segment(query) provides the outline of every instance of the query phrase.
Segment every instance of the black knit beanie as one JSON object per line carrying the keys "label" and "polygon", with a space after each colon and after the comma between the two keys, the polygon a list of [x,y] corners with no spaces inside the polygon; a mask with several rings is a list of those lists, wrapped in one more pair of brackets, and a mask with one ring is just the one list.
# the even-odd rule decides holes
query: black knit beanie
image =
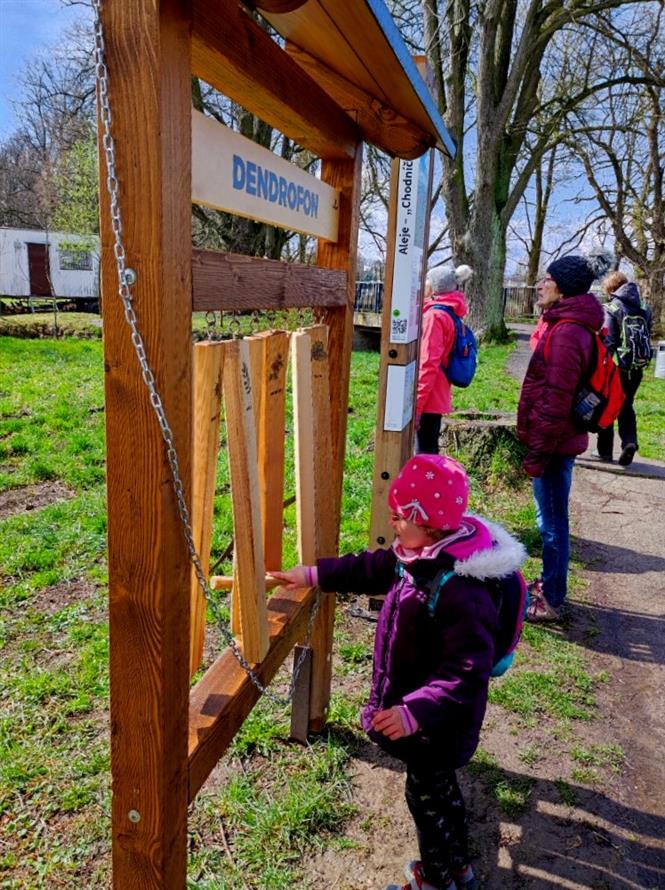
{"label": "black knit beanie", "polygon": [[547,273],[553,278],[562,294],[568,296],[586,294],[589,290],[593,281],[596,277],[595,271],[585,257],[577,255],[569,255],[556,260],[547,267]]}

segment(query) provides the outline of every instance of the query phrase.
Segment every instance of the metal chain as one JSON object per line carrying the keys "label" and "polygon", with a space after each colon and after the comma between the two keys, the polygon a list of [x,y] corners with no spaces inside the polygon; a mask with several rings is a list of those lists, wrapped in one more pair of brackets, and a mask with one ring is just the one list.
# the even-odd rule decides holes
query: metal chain
{"label": "metal chain", "polygon": [[[199,585],[218,624],[224,641],[259,692],[281,706],[288,705],[292,699],[295,685],[307,654],[306,647],[293,667],[288,697],[284,698],[271,693],[263,684],[244,656],[223,615],[215,596],[206,579],[196,548],[173,436],[156,382],[146,354],[144,341],[138,327],[138,320],[134,310],[131,288],[137,278],[134,271],[127,266],[122,237],[122,221],[119,203],[119,184],[116,171],[115,145],[112,133],[112,116],[108,93],[109,79],[105,56],[105,45],[101,14],[102,0],[92,0],[95,17],[95,70],[98,89],[100,118],[103,129],[102,144],[105,156],[107,176],[106,185],[110,198],[111,221],[118,278],[118,293],[124,308],[124,315],[131,332],[131,341],[135,349],[143,380],[148,390],[151,405],[155,413],[166,449],[178,511],[189,554]],[[318,589],[309,618],[305,642],[309,641],[321,599],[321,591]],[[240,325],[236,317],[238,330]]]}

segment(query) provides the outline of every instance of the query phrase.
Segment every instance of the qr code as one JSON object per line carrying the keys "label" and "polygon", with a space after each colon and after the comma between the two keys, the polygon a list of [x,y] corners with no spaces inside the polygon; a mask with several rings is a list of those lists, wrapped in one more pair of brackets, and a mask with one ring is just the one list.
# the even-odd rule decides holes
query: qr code
{"label": "qr code", "polygon": [[407,332],[408,319],[392,319],[392,334],[394,335],[398,334],[403,335]]}

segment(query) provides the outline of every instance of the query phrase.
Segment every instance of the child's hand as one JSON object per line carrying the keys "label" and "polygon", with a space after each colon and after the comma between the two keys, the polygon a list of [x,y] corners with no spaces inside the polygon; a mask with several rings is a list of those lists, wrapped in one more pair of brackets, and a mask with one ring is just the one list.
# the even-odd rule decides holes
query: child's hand
{"label": "child's hand", "polygon": [[418,724],[405,707],[396,706],[386,710],[378,712],[373,716],[372,721],[373,728],[380,732],[388,738],[393,741],[412,734],[418,730]]}
{"label": "child's hand", "polygon": [[287,590],[295,590],[303,588],[315,586],[318,582],[318,572],[316,567],[308,566],[297,566],[287,571],[268,571],[267,574],[274,578]]}

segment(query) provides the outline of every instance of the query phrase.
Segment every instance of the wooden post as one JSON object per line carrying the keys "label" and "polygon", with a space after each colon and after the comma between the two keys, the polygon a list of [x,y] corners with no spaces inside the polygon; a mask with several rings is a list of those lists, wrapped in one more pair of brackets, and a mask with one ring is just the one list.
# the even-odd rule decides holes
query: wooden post
{"label": "wooden post", "polygon": [[[192,508],[191,513],[194,543],[199,555],[203,572],[207,576],[209,567],[217,462],[219,450],[219,436],[222,394],[223,346],[218,342],[199,342],[194,347],[193,388],[194,416],[193,421],[194,431],[192,465]],[[191,577],[190,675],[193,676],[200,666],[204,647],[206,618],[206,600],[193,567]]]}
{"label": "wooden post", "polygon": [[[332,486],[329,513],[335,520],[334,539],[330,555],[337,551],[339,536],[340,510],[344,464],[353,323],[353,317],[362,159],[362,145],[358,145],[354,159],[347,161],[323,161],[321,178],[340,191],[340,211],[337,243],[318,241],[317,264],[322,267],[347,270],[346,306],[327,309],[321,314],[328,328],[328,366],[329,378],[332,462],[329,475]],[[311,645],[315,653],[312,668],[310,707],[310,732],[321,731],[325,723],[330,696],[332,665],[331,657],[335,610],[335,596],[327,594],[322,600],[311,638]],[[326,656],[316,658],[316,651]],[[323,551],[318,556],[326,556],[329,552]]]}
{"label": "wooden post", "polygon": [[251,374],[249,364],[249,347],[246,340],[233,340],[224,342],[225,366],[223,386],[232,497],[234,537],[235,576],[237,583],[233,593],[237,603],[243,653],[248,662],[258,663],[268,651],[268,633],[265,588],[265,575],[259,503],[255,421],[252,398]]}
{"label": "wooden post", "polygon": [[[413,452],[415,398],[424,279],[426,272],[430,201],[433,165],[431,153],[416,161],[406,162],[395,159],[392,163],[387,238],[388,248],[387,252],[382,317],[380,377],[375,442],[375,458],[370,536],[370,548],[389,546],[393,537],[388,520],[387,495],[395,475]],[[421,175],[426,177],[425,195],[417,192]],[[397,319],[393,312],[398,302],[402,314]],[[419,282],[417,293],[412,290],[413,280]],[[401,265],[397,276],[398,261]]]}
{"label": "wooden post", "polygon": [[[106,408],[110,644],[113,884],[121,890],[184,887],[186,880],[188,772],[188,732],[190,566],[162,436],[141,373],[120,300],[107,190],[100,188]],[[127,264],[138,274],[132,295],[139,327],[173,435],[186,496],[190,494],[191,408],[191,76],[188,5],[178,0],[148,3],[110,2],[102,5],[113,134]],[[100,182],[107,182],[103,149]]]}

